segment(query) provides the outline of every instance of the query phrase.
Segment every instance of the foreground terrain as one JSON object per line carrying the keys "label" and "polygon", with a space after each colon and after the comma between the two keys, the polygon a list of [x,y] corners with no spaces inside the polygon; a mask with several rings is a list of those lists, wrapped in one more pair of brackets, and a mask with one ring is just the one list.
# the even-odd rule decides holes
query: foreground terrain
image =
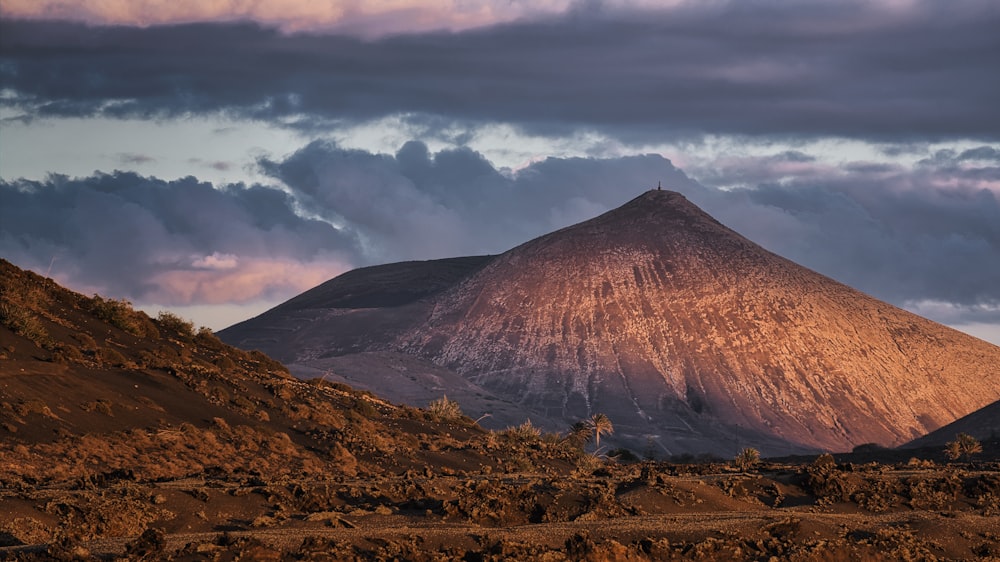
{"label": "foreground terrain", "polygon": [[947,467],[918,464],[912,467],[825,465],[822,461],[804,466],[768,465],[746,474],[722,465],[615,464],[595,463],[598,467],[526,472],[457,471],[444,466],[424,471],[364,478],[263,478],[213,471],[178,479],[147,481],[120,474],[106,474],[70,482],[11,486],[7,479],[0,506],[4,514],[1,555],[16,559],[138,558],[180,560],[510,560],[770,560],[898,560],[989,559],[1000,555],[1000,466]]}
{"label": "foreground terrain", "polygon": [[168,313],[152,319],[121,301],[78,295],[0,260],[0,559],[26,560],[135,559],[164,560],[671,560],[898,560],[973,559],[1000,556],[1000,466],[994,441],[969,462],[947,464],[940,447],[904,451],[867,448],[846,456],[812,456],[737,468],[718,460],[695,463],[640,461],[623,451],[607,451],[578,432],[543,433],[529,423],[487,432],[444,399],[421,409],[390,404],[374,395],[320,378],[301,382],[263,354],[238,350]]}

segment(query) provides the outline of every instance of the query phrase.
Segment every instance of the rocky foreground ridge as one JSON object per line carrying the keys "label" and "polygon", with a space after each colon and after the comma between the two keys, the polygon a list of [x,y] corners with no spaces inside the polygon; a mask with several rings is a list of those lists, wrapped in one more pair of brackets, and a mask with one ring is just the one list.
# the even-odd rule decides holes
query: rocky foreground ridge
{"label": "rocky foreground ridge", "polygon": [[[772,454],[814,450],[848,450],[866,442],[890,447],[908,442],[1000,398],[1000,348],[884,303],[769,252],[717,222],[676,192],[653,190],[604,215],[533,240],[498,256],[421,263],[421,276],[439,264],[447,274],[433,277],[437,284],[412,299],[398,299],[385,306],[370,300],[364,308],[334,297],[337,279],[296,299],[310,306],[283,306],[222,332],[223,339],[239,346],[259,347],[291,364],[292,372],[337,377],[340,371],[395,400],[394,389],[437,369],[456,374],[474,390],[454,393],[473,416],[491,413],[490,404],[515,407],[526,417],[566,425],[600,411],[613,419],[623,442],[667,455],[708,452],[726,455],[748,444]],[[400,292],[390,278],[406,279],[413,266],[396,264],[348,273],[355,285],[369,272],[386,291]],[[438,372],[424,390],[451,394]],[[366,374],[353,367],[362,356],[369,367]]]}

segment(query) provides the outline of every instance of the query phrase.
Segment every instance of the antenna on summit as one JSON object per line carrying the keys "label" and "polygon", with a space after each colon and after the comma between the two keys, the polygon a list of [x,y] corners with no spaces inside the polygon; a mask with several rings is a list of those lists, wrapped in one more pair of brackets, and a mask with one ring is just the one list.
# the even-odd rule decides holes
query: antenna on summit
{"label": "antenna on summit", "polygon": [[658,183],[657,190],[662,190],[661,182],[659,180]]}

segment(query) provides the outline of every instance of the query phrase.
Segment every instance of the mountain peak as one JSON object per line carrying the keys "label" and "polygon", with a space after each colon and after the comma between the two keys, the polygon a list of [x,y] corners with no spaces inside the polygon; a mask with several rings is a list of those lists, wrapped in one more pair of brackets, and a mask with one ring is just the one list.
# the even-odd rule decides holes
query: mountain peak
{"label": "mountain peak", "polygon": [[[466,269],[405,306],[354,311],[302,311],[241,328],[243,342],[270,341],[269,348],[309,369],[324,370],[323,358],[372,351],[412,354],[461,376],[483,394],[499,396],[534,419],[562,420],[567,425],[600,412],[614,419],[617,439],[638,449],[653,446],[668,454],[711,452],[727,456],[750,444],[769,454],[823,450],[848,450],[860,444],[900,445],[1000,398],[1000,348],[895,308],[765,250],[726,227],[675,191],[652,189],[593,219],[544,235]],[[351,286],[377,286],[371,272]]]}

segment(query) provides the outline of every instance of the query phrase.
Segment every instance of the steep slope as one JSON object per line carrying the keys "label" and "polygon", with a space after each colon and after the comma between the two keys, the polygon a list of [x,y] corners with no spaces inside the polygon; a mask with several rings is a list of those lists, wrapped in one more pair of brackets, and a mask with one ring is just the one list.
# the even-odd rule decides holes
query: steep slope
{"label": "steep slope", "polygon": [[953,440],[958,433],[965,433],[971,435],[977,439],[997,441],[1000,436],[1000,401],[990,404],[903,446],[905,448],[934,447],[941,447]]}
{"label": "steep slope", "polygon": [[879,301],[764,250],[720,224],[675,192],[653,190],[602,216],[531,241],[496,258],[474,274],[433,298],[434,307],[426,323],[415,325],[398,340],[398,349],[432,358],[486,388],[550,417],[574,420],[602,411],[612,417],[619,429],[635,438],[657,439],[667,451],[732,450],[739,440],[772,448],[785,441],[791,448],[846,450],[866,442],[899,445],[1000,398],[1000,349]]}
{"label": "steep slope", "polygon": [[246,352],[226,345],[207,330],[195,331],[189,323],[168,314],[154,320],[124,302],[80,295],[0,259],[0,479],[6,487],[22,481],[57,483],[104,474],[128,473],[137,480],[181,478],[219,470],[237,479],[262,474],[271,479],[287,477],[338,477],[402,472],[411,468],[465,466],[477,458],[475,452],[452,456],[427,451],[440,449],[439,438],[450,444],[480,439],[484,433],[467,419],[444,423],[419,410],[393,405],[371,394],[319,380],[304,382],[291,376],[285,367],[257,351]]}

